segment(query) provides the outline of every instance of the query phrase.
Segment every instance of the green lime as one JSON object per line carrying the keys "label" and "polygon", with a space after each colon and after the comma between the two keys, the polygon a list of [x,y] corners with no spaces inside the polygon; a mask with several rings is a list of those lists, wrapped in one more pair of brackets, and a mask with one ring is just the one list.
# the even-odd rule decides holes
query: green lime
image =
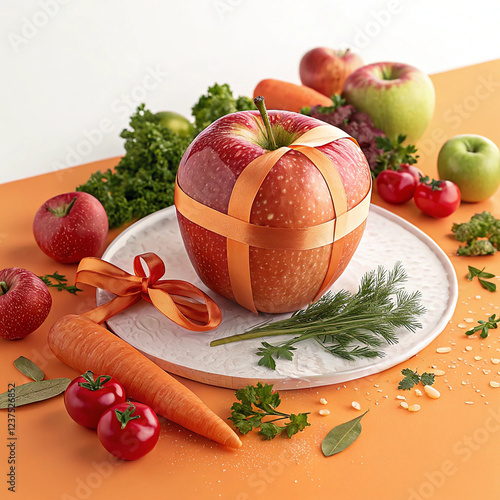
{"label": "green lime", "polygon": [[156,112],[156,116],[160,119],[160,124],[180,136],[185,137],[192,137],[194,133],[193,125],[188,119],[181,115],[175,112],[169,111]]}

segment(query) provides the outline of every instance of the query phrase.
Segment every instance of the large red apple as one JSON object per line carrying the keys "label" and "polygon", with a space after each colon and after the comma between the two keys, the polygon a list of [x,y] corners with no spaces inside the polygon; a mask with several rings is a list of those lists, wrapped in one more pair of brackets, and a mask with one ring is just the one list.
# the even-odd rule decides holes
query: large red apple
{"label": "large red apple", "polygon": [[341,51],[336,51],[329,48],[320,47],[311,50],[302,57],[299,68],[300,77],[302,84],[312,88],[329,97],[341,93],[346,79],[349,75],[357,69],[363,66],[363,62],[361,58],[349,50]]}
{"label": "large red apple", "polygon": [[37,329],[45,320],[51,309],[52,299],[47,287],[39,277],[29,270],[22,268],[8,268],[0,271],[0,337],[9,340],[22,339]]}
{"label": "large red apple", "polygon": [[[246,111],[228,115],[219,119],[197,136],[183,156],[178,171],[178,182],[180,189],[200,203],[226,214],[231,193],[238,177],[251,161],[269,152],[269,146],[262,120],[257,111]],[[262,184],[252,205],[250,224],[280,228],[305,228],[331,220],[335,215],[331,196],[326,182],[314,164],[300,152],[291,150],[278,160]],[[250,267],[253,298],[257,310],[272,313],[297,310],[311,302],[319,291],[329,264],[332,244],[317,248],[299,251],[250,247]],[[228,269],[226,238],[188,220],[178,211],[178,221],[188,255],[199,276],[208,287],[226,297],[234,300]],[[344,185],[349,210],[366,197],[371,185],[369,166],[360,148],[347,137],[317,148],[333,161],[332,167],[337,169]],[[269,111],[270,126],[278,147],[287,146],[298,139],[307,131],[326,124],[313,118],[288,111]],[[359,243],[366,223],[362,224],[345,237],[342,257],[335,274],[337,278],[343,272]]]}
{"label": "large red apple", "polygon": [[36,242],[44,253],[56,261],[63,263],[72,263],[79,262],[83,257],[99,256],[103,251],[108,230],[108,221],[106,212],[99,200],[86,192],[71,192],[58,195],[48,200],[38,209],[33,222],[33,231]]}

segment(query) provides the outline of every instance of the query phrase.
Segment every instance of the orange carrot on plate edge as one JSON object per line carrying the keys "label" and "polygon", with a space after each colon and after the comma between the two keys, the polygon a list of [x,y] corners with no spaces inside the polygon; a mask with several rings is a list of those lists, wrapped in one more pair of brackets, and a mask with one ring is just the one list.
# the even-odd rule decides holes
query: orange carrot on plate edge
{"label": "orange carrot on plate edge", "polygon": [[90,319],[76,315],[66,315],[58,320],[51,328],[48,335],[48,343],[55,356],[69,366],[81,373],[91,370],[95,373],[111,375],[119,380],[124,387],[128,396],[151,407],[156,413],[188,429],[224,445],[235,448],[241,447],[241,441],[234,431],[218,416],[214,413],[192,392],[149,359],[127,343]]}

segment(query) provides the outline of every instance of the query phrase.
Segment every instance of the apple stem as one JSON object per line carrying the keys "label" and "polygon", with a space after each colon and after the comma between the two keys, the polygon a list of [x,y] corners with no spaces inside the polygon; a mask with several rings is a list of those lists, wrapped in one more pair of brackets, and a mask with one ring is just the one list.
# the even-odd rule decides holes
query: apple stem
{"label": "apple stem", "polygon": [[267,135],[268,149],[272,151],[276,150],[277,146],[272,130],[269,118],[265,104],[263,96],[258,96],[254,98],[254,103],[261,115],[264,124],[266,129]]}
{"label": "apple stem", "polygon": [[52,209],[52,208],[47,206],[47,210],[57,217],[64,217],[68,215],[71,210],[77,199],[77,197],[74,197],[68,205],[64,207],[57,207],[56,209]]}
{"label": "apple stem", "polygon": [[8,292],[9,288],[6,282],[5,281],[1,281],[0,284],[0,295],[6,294]]}

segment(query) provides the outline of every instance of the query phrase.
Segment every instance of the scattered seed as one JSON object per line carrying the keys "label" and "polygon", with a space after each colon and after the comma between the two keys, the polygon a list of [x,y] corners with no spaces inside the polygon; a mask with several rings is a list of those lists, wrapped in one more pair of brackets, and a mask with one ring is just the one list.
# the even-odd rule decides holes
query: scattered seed
{"label": "scattered seed", "polygon": [[408,410],[412,412],[418,412],[421,408],[419,404],[412,404],[412,405],[408,407]]}
{"label": "scattered seed", "polygon": [[491,371],[492,370],[484,369],[482,370],[485,375],[488,375]]}
{"label": "scattered seed", "polygon": [[465,318],[464,321],[468,323],[473,323],[474,321],[474,319],[472,318]]}
{"label": "scattered seed", "polygon": [[489,385],[493,388],[497,388],[500,387],[500,383],[495,381],[490,381]]}
{"label": "scattered seed", "polygon": [[480,295],[476,295],[475,298],[479,300],[480,298],[481,300],[481,296]]}
{"label": "scattered seed", "polygon": [[418,396],[422,396],[422,393],[420,389],[416,389],[415,392],[416,395]]}
{"label": "scattered seed", "polygon": [[429,370],[431,371],[429,372],[432,373],[436,376],[441,376],[445,375],[445,371],[438,369]]}
{"label": "scattered seed", "polygon": [[477,361],[481,360],[483,358],[480,356],[476,356],[473,358]]}
{"label": "scattered seed", "polygon": [[428,396],[432,398],[432,399],[436,399],[440,398],[440,392],[436,389],[433,387],[429,385],[425,385],[424,388],[424,389]]}
{"label": "scattered seed", "polygon": [[353,408],[359,411],[361,410],[361,406],[358,402],[354,401],[351,404]]}
{"label": "scattered seed", "polygon": [[467,325],[466,325],[462,323],[461,323],[457,325],[458,328],[462,328],[463,329],[467,328]]}
{"label": "scattered seed", "polygon": [[331,415],[330,414],[330,410],[326,409],[321,409],[323,410],[319,410],[319,414],[323,416]]}
{"label": "scattered seed", "polygon": [[496,358],[491,358],[491,363],[495,365],[500,364],[500,359]]}
{"label": "scattered seed", "polygon": [[405,401],[406,399],[405,397],[401,395],[397,395],[396,398],[396,399]]}
{"label": "scattered seed", "polygon": [[461,382],[462,385],[466,385],[467,383],[465,380]]}
{"label": "scattered seed", "polygon": [[325,398],[321,398],[319,402],[321,403],[319,404],[325,405],[327,404],[327,400]]}
{"label": "scattered seed", "polygon": [[467,351],[472,351],[473,349],[473,347],[471,346],[466,346],[465,349]]}
{"label": "scattered seed", "polygon": [[409,407],[408,403],[405,401],[401,401],[400,404],[401,407],[405,409],[408,409]]}
{"label": "scattered seed", "polygon": [[447,353],[451,352],[451,347],[439,347],[441,348],[437,348],[436,351],[438,353]]}
{"label": "scattered seed", "polygon": [[472,405],[475,403],[471,401],[466,401],[465,404]]}

